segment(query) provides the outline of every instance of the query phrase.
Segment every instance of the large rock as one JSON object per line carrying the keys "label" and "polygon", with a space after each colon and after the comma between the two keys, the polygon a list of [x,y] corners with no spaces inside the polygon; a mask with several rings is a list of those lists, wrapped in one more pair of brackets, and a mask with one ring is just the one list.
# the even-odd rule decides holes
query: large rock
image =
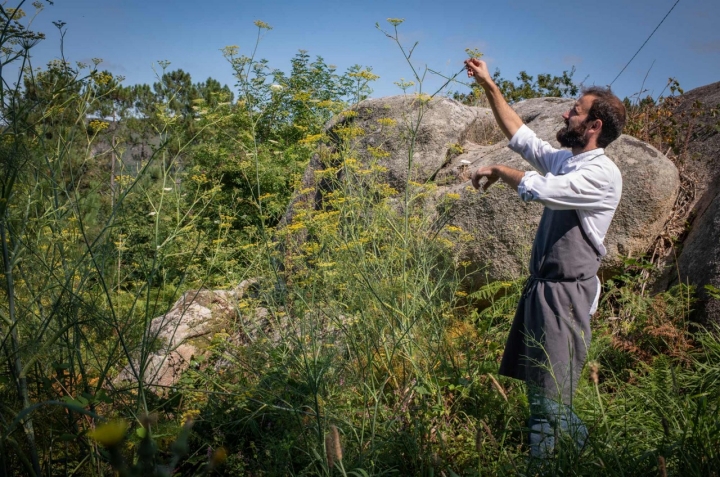
{"label": "large rock", "polygon": [[720,325],[720,301],[705,289],[706,284],[720,289],[720,121],[717,116],[717,112],[720,107],[720,81],[688,92],[680,97],[676,114],[680,119],[679,124],[684,125],[686,137],[688,137],[687,150],[682,152],[684,172],[692,184],[695,195],[691,205],[688,220],[689,232],[682,245],[677,264],[671,264],[668,268],[672,284],[680,281],[697,286],[699,302],[696,307],[698,321],[709,321]]}
{"label": "large rock", "polygon": [[[238,317],[237,302],[254,282],[245,281],[233,290],[228,291],[194,290],[184,293],[167,313],[152,320],[149,332],[149,340],[155,349],[145,358],[143,380],[146,386],[161,392],[168,387],[174,385],[193,360],[205,354],[215,335],[236,324]],[[143,365],[139,360],[134,360],[132,364],[125,367],[114,380],[116,385],[130,384],[135,385],[138,380],[136,374]],[[227,336],[233,341],[238,341],[248,337],[244,334],[239,336]],[[263,320],[251,320],[256,324]]]}
{"label": "large rock", "polygon": [[[432,179],[447,162],[452,145],[461,143],[470,136],[477,141],[486,127],[490,136],[497,136],[491,125],[493,113],[488,109],[467,107],[449,98],[439,98],[428,102],[419,100],[414,96],[400,96],[365,100],[355,108],[356,115],[341,114],[327,124],[326,129],[332,133],[345,126],[360,128],[359,133],[354,140],[353,150],[366,160],[372,160],[371,148],[379,149],[391,155],[380,160],[381,164],[388,168],[388,182],[398,190],[403,190],[410,169],[410,181],[423,182]],[[408,168],[411,146],[412,150],[412,167]],[[416,139],[411,142],[411,134],[414,130]],[[500,136],[492,138],[497,140]]]}
{"label": "large rock", "polygon": [[720,187],[716,187],[708,192],[714,192],[714,197],[702,215],[695,220],[690,233],[685,241],[678,263],[678,270],[680,277],[683,282],[697,285],[699,301],[696,306],[697,316],[698,321],[720,324],[720,301],[716,293],[709,293],[705,286],[710,285],[716,290],[720,289]]}
{"label": "large rock", "polygon": [[[531,167],[518,155],[508,149],[489,109],[465,106],[447,98],[435,99],[426,104],[411,96],[396,96],[362,102],[353,109],[357,112],[328,123],[328,130],[331,135],[341,127],[353,126],[361,128],[364,133],[351,140],[359,156],[366,161],[372,160],[367,147],[381,148],[391,154],[377,161],[387,168],[387,180],[397,190],[402,191],[410,170],[410,179],[417,182],[434,181],[439,187],[429,206],[448,215],[449,224],[458,226],[471,234],[473,239],[460,250],[463,259],[472,263],[482,281],[489,280],[512,279],[523,275],[526,269],[533,237],[543,208],[538,204],[526,204],[519,200],[516,192],[501,186],[494,187],[485,194],[478,193],[470,186],[469,172],[482,165],[503,164],[527,171]],[[624,185],[623,198],[606,241],[608,255],[603,263],[603,270],[617,269],[621,264],[623,256],[636,256],[644,254],[661,230],[671,211],[679,185],[678,170],[664,155],[647,144],[630,137],[623,136],[606,150],[623,173]],[[525,100],[514,107],[527,124],[542,138],[547,138],[556,148],[555,132],[563,126],[562,113],[571,107],[573,100],[554,98]],[[323,166],[316,158],[311,164],[305,176],[305,187],[321,193],[322,185],[314,182],[314,170]],[[410,132],[414,127],[418,130],[411,161],[408,160]],[[448,211],[444,197],[449,193],[460,195]],[[417,127],[419,108],[425,109],[422,120]],[[316,206],[320,206],[321,197],[316,196]],[[394,127],[380,126],[383,122]]]}
{"label": "large rock", "polygon": [[[143,358],[143,362],[138,355],[125,367],[112,382],[117,386],[137,387],[139,369],[144,366],[142,376],[145,387],[161,395],[175,385],[182,375],[194,362],[199,365],[209,355],[213,345],[243,347],[259,342],[276,345],[282,342],[288,348],[303,339],[303,329],[297,323],[317,323],[316,338],[328,343],[340,343],[341,330],[352,321],[341,314],[329,319],[326,313],[305,314],[301,319],[295,319],[280,306],[272,310],[262,306],[250,307],[243,299],[249,296],[255,301],[260,297],[258,280],[250,279],[242,282],[232,290],[192,290],[185,293],[177,300],[168,312],[153,319],[149,327],[148,340],[153,351]],[[225,350],[211,362],[202,366],[213,366],[214,370],[227,369],[233,365],[232,351]],[[219,351],[217,347],[212,351]]]}
{"label": "large rock", "polygon": [[[494,187],[485,194],[479,194],[470,186],[469,172],[482,165],[503,164],[527,171],[531,167],[519,156],[506,147],[507,141],[501,134],[489,109],[465,106],[448,98],[439,98],[423,104],[413,96],[396,96],[365,101],[354,107],[355,112],[332,121],[327,128],[331,135],[349,126],[362,128],[362,134],[351,139],[353,148],[364,161],[373,160],[368,148],[379,148],[391,154],[377,161],[387,168],[387,181],[400,192],[404,189],[409,169],[411,180],[422,183],[433,180],[439,187],[429,207],[444,203],[443,213],[450,214],[449,224],[457,226],[470,233],[473,239],[458,252],[480,272],[482,281],[518,278],[526,272],[530,250],[542,209],[539,204],[525,204],[507,187]],[[649,145],[628,136],[622,136],[606,150],[623,173],[623,197],[606,240],[608,254],[601,267],[602,272],[617,270],[624,256],[638,256],[644,254],[661,231],[670,213],[679,185],[678,170],[664,155]],[[556,147],[555,132],[563,126],[562,114],[572,106],[573,100],[557,98],[541,98],[521,102],[513,107],[529,127]],[[316,206],[321,207],[323,184],[316,184],[314,171],[323,166],[316,157],[305,173],[305,190],[314,190]],[[416,125],[420,108],[424,111],[413,150],[412,161],[409,161],[410,128]],[[448,211],[443,197],[450,193],[460,195]]]}

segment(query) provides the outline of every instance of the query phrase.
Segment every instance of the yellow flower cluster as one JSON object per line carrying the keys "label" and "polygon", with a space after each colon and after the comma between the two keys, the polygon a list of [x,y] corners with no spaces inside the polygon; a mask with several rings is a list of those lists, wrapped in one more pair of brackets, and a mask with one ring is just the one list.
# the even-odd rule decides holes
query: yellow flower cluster
{"label": "yellow flower cluster", "polygon": [[416,84],[412,81],[405,81],[404,78],[401,78],[400,81],[393,83],[395,84],[402,89],[405,90],[415,85]]}
{"label": "yellow flower cluster", "polygon": [[416,97],[421,103],[425,104],[430,102],[432,98],[431,96],[425,93],[419,93],[415,95],[417,96]]}
{"label": "yellow flower cluster", "polygon": [[91,121],[90,120],[89,126],[93,133],[97,133],[109,127],[109,123],[99,120],[95,119]]}
{"label": "yellow flower cluster", "polygon": [[221,50],[224,56],[228,57],[232,57],[236,56],[239,52],[239,46],[235,45],[230,45],[226,46]]}
{"label": "yellow flower cluster", "polygon": [[369,69],[366,69],[361,71],[357,72],[348,73],[348,76],[354,78],[363,79],[367,81],[372,81],[376,80],[380,78],[379,76],[372,73]]}
{"label": "yellow flower cluster", "polygon": [[371,156],[377,159],[386,158],[384,157],[389,157],[391,154],[380,147],[378,147],[368,146],[367,149]]}
{"label": "yellow flower cluster", "polygon": [[100,444],[106,447],[110,447],[119,444],[124,437],[128,427],[126,422],[121,420],[115,420],[101,425],[87,435],[96,441]]}
{"label": "yellow flower cluster", "polygon": [[301,91],[296,93],[293,96],[293,100],[298,101],[305,102],[310,100],[311,98],[311,92]]}
{"label": "yellow flower cluster", "polygon": [[301,230],[305,228],[305,224],[303,222],[299,221],[298,222],[294,222],[290,224],[286,229],[290,232],[295,232]]}
{"label": "yellow flower cluster", "polygon": [[485,55],[478,49],[474,48],[466,48],[465,51],[470,58],[480,58]]}
{"label": "yellow flower cluster", "polygon": [[320,141],[326,136],[322,133],[320,134],[309,135],[299,141],[300,144],[304,144],[309,145],[314,144]]}
{"label": "yellow flower cluster", "polygon": [[260,20],[257,20],[253,23],[260,29],[264,29],[271,30],[272,28],[269,24],[265,22]]}
{"label": "yellow flower cluster", "polygon": [[449,149],[452,154],[456,154],[457,155],[465,153],[463,148],[460,144],[456,143],[453,143],[449,145]]}
{"label": "yellow flower cluster", "polygon": [[382,126],[385,127],[394,127],[397,123],[396,119],[390,118],[381,118],[376,121]]}
{"label": "yellow flower cluster", "polygon": [[98,85],[105,85],[109,83],[112,79],[113,78],[111,74],[105,72],[101,72],[94,75],[93,78],[94,82]]}
{"label": "yellow flower cluster", "polygon": [[361,127],[352,125],[348,125],[337,129],[336,132],[343,140],[347,140],[355,138],[364,135],[365,131]]}
{"label": "yellow flower cluster", "polygon": [[342,106],[342,103],[329,100],[324,100],[319,102],[317,105],[320,108],[329,109],[335,112],[339,112],[339,107],[341,110]]}
{"label": "yellow flower cluster", "polygon": [[192,421],[196,420],[200,415],[200,411],[195,409],[191,409],[186,411],[185,411],[182,416],[182,424],[185,425],[189,422]]}
{"label": "yellow flower cluster", "polygon": [[204,184],[208,182],[210,182],[209,181],[205,173],[200,173],[202,174],[196,174],[191,176],[190,179],[194,182],[198,183],[199,184]]}
{"label": "yellow flower cluster", "polygon": [[26,13],[20,8],[6,8],[5,11],[7,18],[11,18],[14,20],[18,20],[26,16]]}

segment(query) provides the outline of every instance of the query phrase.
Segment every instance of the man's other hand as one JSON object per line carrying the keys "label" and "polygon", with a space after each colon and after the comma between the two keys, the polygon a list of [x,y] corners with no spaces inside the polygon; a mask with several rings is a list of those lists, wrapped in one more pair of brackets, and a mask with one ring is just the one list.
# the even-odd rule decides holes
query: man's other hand
{"label": "man's other hand", "polygon": [[[472,184],[475,189],[482,189],[482,191],[485,191],[500,178],[493,166],[488,167],[480,167],[473,173],[472,178]],[[488,180],[482,185],[480,181],[484,178]]]}
{"label": "man's other hand", "polygon": [[487,67],[487,64],[483,61],[475,58],[471,58],[464,61],[465,65],[466,65],[468,77],[472,77],[482,86],[484,86],[492,83],[492,78]]}

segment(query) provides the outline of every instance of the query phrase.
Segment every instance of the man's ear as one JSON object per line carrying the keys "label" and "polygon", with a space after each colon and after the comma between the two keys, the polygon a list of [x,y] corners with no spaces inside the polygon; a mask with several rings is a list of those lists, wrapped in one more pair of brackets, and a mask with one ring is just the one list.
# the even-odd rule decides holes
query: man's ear
{"label": "man's ear", "polygon": [[602,128],[602,120],[598,119],[595,120],[591,122],[590,128],[592,131],[596,131],[600,132]]}

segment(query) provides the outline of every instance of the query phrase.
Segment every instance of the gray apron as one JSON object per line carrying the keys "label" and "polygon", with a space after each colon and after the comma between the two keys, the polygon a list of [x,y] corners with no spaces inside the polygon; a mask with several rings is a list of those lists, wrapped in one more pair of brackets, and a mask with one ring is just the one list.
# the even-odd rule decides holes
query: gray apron
{"label": "gray apron", "polygon": [[530,264],[530,276],[525,285],[510,332],[500,367],[500,374],[525,381],[549,398],[561,401],[569,405],[585,361],[591,337],[590,322],[590,310],[597,292],[598,282],[595,278],[599,267],[601,258],[583,230],[575,210],[552,210],[545,207],[533,245]]}

